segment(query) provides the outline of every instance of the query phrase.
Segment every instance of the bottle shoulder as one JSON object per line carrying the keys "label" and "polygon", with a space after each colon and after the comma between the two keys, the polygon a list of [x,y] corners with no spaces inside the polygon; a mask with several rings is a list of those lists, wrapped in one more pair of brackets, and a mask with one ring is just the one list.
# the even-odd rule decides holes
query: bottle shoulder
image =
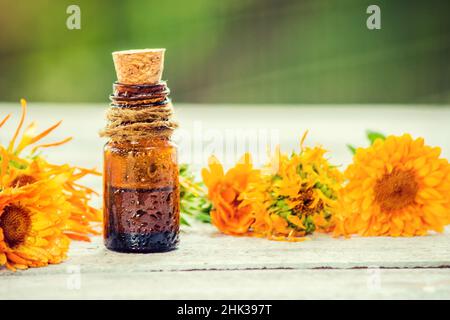
{"label": "bottle shoulder", "polygon": [[177,149],[177,145],[169,139],[142,139],[134,141],[124,140],[113,140],[107,141],[104,147],[105,152],[107,150],[113,151],[116,150],[138,150],[161,149]]}

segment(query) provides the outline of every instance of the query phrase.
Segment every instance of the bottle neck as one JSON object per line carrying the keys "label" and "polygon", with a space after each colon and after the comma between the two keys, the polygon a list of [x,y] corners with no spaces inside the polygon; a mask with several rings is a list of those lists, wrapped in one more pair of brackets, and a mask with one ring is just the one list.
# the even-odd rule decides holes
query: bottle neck
{"label": "bottle neck", "polygon": [[110,97],[113,106],[117,107],[128,108],[136,107],[143,108],[151,108],[170,103],[169,95],[170,91],[165,82],[161,82],[153,85],[130,85],[118,83],[117,82],[113,84],[113,93]]}
{"label": "bottle neck", "polygon": [[151,143],[161,144],[170,142],[170,138],[174,130],[178,127],[178,123],[173,119],[173,107],[168,96],[170,91],[164,81],[154,85],[128,85],[117,83],[113,84],[114,92],[110,97],[112,102],[110,107],[107,112],[108,123],[101,135],[108,137],[114,141],[121,141],[125,140],[131,145],[139,145]]}
{"label": "bottle neck", "polygon": [[174,146],[174,144],[169,137],[163,136],[157,136],[155,137],[142,138],[134,139],[110,139],[108,142],[109,145],[116,147],[128,148],[132,148],[137,147],[135,148],[156,147],[161,147]]}

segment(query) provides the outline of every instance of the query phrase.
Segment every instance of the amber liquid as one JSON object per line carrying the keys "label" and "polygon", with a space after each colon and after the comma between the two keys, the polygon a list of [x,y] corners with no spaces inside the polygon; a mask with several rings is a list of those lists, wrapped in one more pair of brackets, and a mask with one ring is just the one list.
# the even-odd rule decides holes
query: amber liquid
{"label": "amber liquid", "polygon": [[155,189],[131,189],[117,188],[109,186],[107,192],[106,204],[108,220],[106,227],[107,233],[105,239],[105,243],[108,248],[115,251],[124,252],[161,252],[174,249],[177,245],[179,240],[178,233],[179,216],[176,210],[178,198],[178,191],[171,187]]}

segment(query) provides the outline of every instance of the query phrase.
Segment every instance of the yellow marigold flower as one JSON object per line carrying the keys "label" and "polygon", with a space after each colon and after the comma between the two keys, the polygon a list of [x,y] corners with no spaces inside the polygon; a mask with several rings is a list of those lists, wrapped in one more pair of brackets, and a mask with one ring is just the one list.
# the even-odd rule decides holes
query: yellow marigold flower
{"label": "yellow marigold flower", "polygon": [[340,209],[336,217],[337,226],[335,230],[335,235],[359,234],[365,236],[413,236],[424,235],[433,230],[441,233],[445,225],[450,221],[450,166],[447,160],[440,157],[441,148],[426,146],[422,138],[412,139],[410,135],[406,134],[402,136],[390,136],[385,139],[377,139],[371,147],[357,149],[352,163],[345,172],[345,176],[348,181],[341,194]]}
{"label": "yellow marigold flower", "polygon": [[[61,165],[57,165],[49,163],[39,156],[34,155],[38,149],[62,145],[72,139],[70,137],[58,142],[43,144],[35,144],[48,135],[60,125],[61,121],[47,129],[39,133],[35,133],[36,129],[36,123],[32,122],[26,127],[21,137],[19,135],[24,123],[27,111],[26,101],[22,98],[21,102],[22,108],[22,112],[19,124],[8,146],[4,151],[10,160],[8,161],[2,161],[3,170],[0,177],[3,186],[12,187],[18,187],[45,179],[50,179],[63,173],[67,178],[62,185],[64,197],[70,206],[70,213],[69,218],[64,227],[64,233],[74,240],[82,240],[89,241],[89,235],[99,233],[92,224],[100,222],[102,218],[101,211],[88,205],[92,195],[97,193],[93,190],[80,184],[78,181],[88,174],[101,175],[97,171],[77,167],[73,167],[67,164]],[[33,145],[30,157],[21,157],[20,155],[23,150]],[[0,123],[0,129],[11,116],[7,115]],[[13,167],[18,170],[13,170],[8,174],[9,167]]]}
{"label": "yellow marigold flower", "polygon": [[208,189],[208,196],[212,202],[214,207],[211,212],[211,221],[222,233],[233,235],[243,235],[248,233],[254,219],[249,206],[243,206],[241,203],[240,195],[251,181],[258,175],[258,171],[253,168],[249,153],[245,154],[243,158],[232,168],[225,173],[221,164],[214,156],[210,157],[208,168],[203,168],[202,173],[203,180]]}
{"label": "yellow marigold flower", "polygon": [[[35,145],[29,157],[21,157],[20,153],[29,146],[34,144],[46,136],[58,126],[60,122],[39,134],[35,134],[35,123],[31,123],[17,142],[26,114],[26,101],[22,100],[22,115],[13,137],[7,147],[0,146],[0,266],[5,265],[12,270],[43,266],[54,263],[58,263],[65,259],[71,238],[79,240],[89,240],[89,235],[100,233],[93,227],[92,222],[101,221],[100,211],[91,207],[88,203],[94,191],[84,186],[79,184],[78,180],[88,174],[100,174],[94,171],[65,165],[58,165],[50,164],[41,157],[34,154],[37,149],[60,145],[70,140],[70,138],[55,143]],[[0,123],[1,128],[9,118],[9,114]]]}
{"label": "yellow marigold flower", "polygon": [[62,192],[68,205],[69,214],[67,222],[63,227],[64,233],[74,240],[79,240],[90,241],[89,234],[99,234],[92,223],[101,221],[100,210],[92,207],[89,204],[92,194],[97,194],[95,191],[78,183],[77,181],[88,174],[92,174],[99,175],[95,171],[82,168],[72,167],[68,165],[54,165],[49,163],[41,157],[37,157],[29,163],[25,169],[19,170],[15,170],[15,175],[10,178],[11,181],[5,185],[13,187],[19,187],[42,180],[51,179],[56,176],[63,175],[68,178],[62,184]]}
{"label": "yellow marigold flower", "polygon": [[258,181],[251,183],[241,196],[243,204],[251,207],[255,217],[255,222],[252,226],[253,231],[272,239],[296,241],[308,234],[317,231],[327,232],[333,229],[332,215],[336,207],[338,195],[343,178],[339,170],[335,167],[330,165],[324,155],[326,151],[318,146],[312,148],[303,146],[303,142],[306,136],[306,132],[301,142],[301,151],[290,155],[284,154],[277,150]]}
{"label": "yellow marigold flower", "polygon": [[325,150],[320,147],[303,147],[303,142],[306,136],[306,132],[300,144],[301,148],[300,153],[293,153],[289,156],[277,150],[268,165],[261,170],[254,169],[251,163],[249,154],[246,154],[242,160],[225,174],[221,165],[215,157],[210,157],[209,168],[202,171],[203,179],[209,191],[208,195],[212,202],[214,207],[211,213],[212,223],[221,231],[227,234],[256,236],[276,240],[301,241],[306,240],[304,236],[316,230],[326,232],[330,231],[333,227],[332,215],[336,206],[338,193],[341,187],[342,175],[336,167],[330,165],[324,156]]}
{"label": "yellow marigold flower", "polygon": [[[64,227],[69,217],[70,207],[65,198],[62,188],[63,183],[69,178],[63,174],[21,186],[7,187],[3,186],[0,195],[0,266],[6,265],[11,270],[45,266],[49,264],[58,263],[65,259],[70,240],[63,232]],[[0,146],[3,161],[7,155],[6,150]],[[9,171],[16,171],[11,167]]]}

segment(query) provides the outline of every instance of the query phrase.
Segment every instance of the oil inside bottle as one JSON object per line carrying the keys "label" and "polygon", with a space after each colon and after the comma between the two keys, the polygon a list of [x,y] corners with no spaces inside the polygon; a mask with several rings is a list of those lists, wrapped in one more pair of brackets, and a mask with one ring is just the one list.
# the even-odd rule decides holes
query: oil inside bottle
{"label": "oil inside bottle", "polygon": [[178,191],[173,187],[169,187],[150,189],[133,189],[119,188],[108,186],[107,188],[106,207],[109,211],[107,215],[108,219],[105,223],[108,234],[106,236],[106,246],[113,250],[123,252],[161,252],[171,250],[175,248],[179,240],[178,234],[179,214],[175,209],[179,200]]}

